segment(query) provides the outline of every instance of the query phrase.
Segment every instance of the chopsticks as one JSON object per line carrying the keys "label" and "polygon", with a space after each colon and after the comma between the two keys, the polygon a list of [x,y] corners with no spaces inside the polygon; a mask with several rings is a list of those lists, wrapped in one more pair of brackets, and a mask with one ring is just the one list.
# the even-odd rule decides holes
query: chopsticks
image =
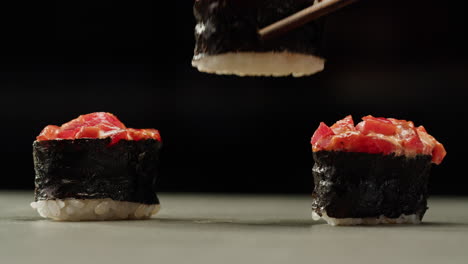
{"label": "chopsticks", "polygon": [[358,0],[322,0],[322,1],[300,11],[292,15],[270,25],[259,30],[259,34],[261,39],[266,40],[279,36],[303,25],[311,21],[321,17],[344,7],[348,5],[357,1]]}

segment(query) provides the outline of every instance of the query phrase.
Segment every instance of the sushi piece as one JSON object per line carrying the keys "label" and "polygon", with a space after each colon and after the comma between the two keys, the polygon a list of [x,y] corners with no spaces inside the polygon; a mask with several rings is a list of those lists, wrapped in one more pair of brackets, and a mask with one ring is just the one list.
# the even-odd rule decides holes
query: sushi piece
{"label": "sushi piece", "polygon": [[355,126],[351,115],[329,127],[322,122],[312,137],[311,142],[315,164],[313,168],[314,185],[312,209],[312,216],[314,220],[324,219],[331,225],[338,225],[420,223],[427,209],[428,183],[430,171],[432,164],[440,164],[446,155],[445,147],[428,133],[423,126],[415,127],[412,121],[399,120],[391,118],[378,118],[371,116],[363,117],[361,122]]}
{"label": "sushi piece", "polygon": [[314,74],[323,70],[325,61],[321,56],[321,44],[323,29],[323,21],[319,20],[309,23],[282,36],[271,40],[263,41],[259,38],[258,30],[288,16],[314,4],[314,0],[196,0],[194,6],[194,15],[196,20],[195,35],[195,50],[192,65],[202,72],[221,74],[232,74],[240,76],[285,76],[292,75],[296,77]]}
{"label": "sushi piece", "polygon": [[128,128],[113,115],[109,113],[99,112],[81,116],[59,127],[52,125],[46,126],[33,143],[33,155],[35,174],[35,201],[30,204],[42,217],[57,220],[74,221],[95,220],[146,219],[157,213],[160,208],[159,201],[155,191],[161,138],[157,129],[136,129]]}

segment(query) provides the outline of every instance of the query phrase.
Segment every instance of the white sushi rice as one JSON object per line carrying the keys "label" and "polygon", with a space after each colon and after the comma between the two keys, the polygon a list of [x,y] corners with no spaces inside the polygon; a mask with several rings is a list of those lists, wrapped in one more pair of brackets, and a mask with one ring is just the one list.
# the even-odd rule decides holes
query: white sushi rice
{"label": "white sushi rice", "polygon": [[54,220],[65,221],[81,221],[104,220],[146,219],[149,218],[160,210],[160,204],[154,204],[150,205],[123,201],[117,201],[107,198],[105,199],[86,199],[42,200],[31,203],[31,207],[37,210],[40,215],[45,218],[50,218]]}
{"label": "white sushi rice", "polygon": [[323,58],[317,56],[305,54],[286,52],[230,52],[217,55],[207,55],[199,54],[193,58],[192,65],[202,72],[221,74],[232,74],[240,76],[271,76],[278,77],[291,75],[295,77],[299,77],[314,74],[323,70],[325,61]]}
{"label": "white sushi rice", "polygon": [[420,216],[416,214],[407,215],[403,214],[396,218],[389,218],[381,215],[377,218],[337,218],[329,217],[326,212],[322,212],[322,216],[318,215],[316,212],[312,212],[312,219],[316,221],[322,219],[326,221],[330,225],[335,226],[339,225],[343,226],[350,225],[367,225],[390,224],[421,224]]}

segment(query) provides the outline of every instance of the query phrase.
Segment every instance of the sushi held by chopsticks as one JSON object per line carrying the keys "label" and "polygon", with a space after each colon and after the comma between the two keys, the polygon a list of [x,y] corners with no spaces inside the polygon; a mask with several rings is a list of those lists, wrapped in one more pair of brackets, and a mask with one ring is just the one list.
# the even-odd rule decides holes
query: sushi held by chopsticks
{"label": "sushi held by chopsticks", "polygon": [[311,142],[315,163],[313,170],[315,188],[313,193],[312,216],[315,220],[322,218],[332,225],[420,223],[427,209],[428,185],[430,171],[432,164],[440,164],[446,155],[445,147],[428,133],[423,126],[415,127],[412,121],[399,120],[391,118],[377,118],[370,116],[363,117],[361,122],[355,126],[352,117],[349,116],[329,127],[322,122],[312,137]]}
{"label": "sushi held by chopsticks", "polygon": [[221,74],[232,74],[240,76],[285,76],[292,75],[296,77],[314,74],[323,70],[325,61],[321,56],[321,43],[323,27],[321,20],[314,21],[274,39],[265,41],[260,38],[258,30],[314,4],[315,0],[196,0],[194,6],[194,13],[196,21],[195,34],[196,45],[192,65],[202,72]]}
{"label": "sushi held by chopsticks", "polygon": [[30,204],[42,217],[69,221],[96,220],[145,219],[158,212],[160,207],[155,191],[155,183],[157,172],[161,139],[158,130],[152,129],[136,129],[128,128],[113,115],[109,113],[98,112],[81,116],[59,127],[52,125],[46,126],[33,144],[33,153],[35,173],[35,202]]}

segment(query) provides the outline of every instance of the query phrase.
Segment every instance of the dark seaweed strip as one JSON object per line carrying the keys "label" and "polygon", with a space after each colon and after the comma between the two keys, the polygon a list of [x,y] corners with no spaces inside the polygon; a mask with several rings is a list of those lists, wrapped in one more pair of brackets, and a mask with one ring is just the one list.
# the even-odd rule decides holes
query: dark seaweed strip
{"label": "dark seaweed strip", "polygon": [[153,139],[134,141],[121,140],[116,144],[109,146],[110,138],[105,139],[86,139],[64,140],[34,141],[33,146],[34,165],[36,174],[35,183],[36,188],[35,193],[36,200],[73,198],[82,199],[93,199],[110,198],[114,200],[151,204],[159,203],[155,190],[159,156],[160,142]]}
{"label": "dark seaweed strip", "polygon": [[196,42],[195,51],[195,56],[199,54],[208,54],[213,55],[227,52],[246,51],[266,52],[267,51],[287,51],[307,54],[320,55],[320,49],[323,30],[323,24],[322,20],[315,21],[288,33],[278,38],[266,42],[262,42],[259,37],[257,31],[261,28],[268,25],[307,7],[313,4],[314,0],[260,0],[254,1],[210,0],[202,0],[195,2],[194,9],[195,20],[204,27],[204,31],[200,34],[195,31],[195,38]]}
{"label": "dark seaweed strip", "polygon": [[352,218],[375,217],[382,215],[393,219],[403,214],[420,214],[421,220],[427,208],[428,183],[431,166],[431,156],[425,155],[419,155],[413,158],[408,158],[404,156],[385,155],[362,153],[318,151],[313,153],[315,164],[313,168],[313,173],[315,186],[313,194],[313,202],[312,209],[319,214],[322,208],[327,212],[328,216],[336,218]]}

